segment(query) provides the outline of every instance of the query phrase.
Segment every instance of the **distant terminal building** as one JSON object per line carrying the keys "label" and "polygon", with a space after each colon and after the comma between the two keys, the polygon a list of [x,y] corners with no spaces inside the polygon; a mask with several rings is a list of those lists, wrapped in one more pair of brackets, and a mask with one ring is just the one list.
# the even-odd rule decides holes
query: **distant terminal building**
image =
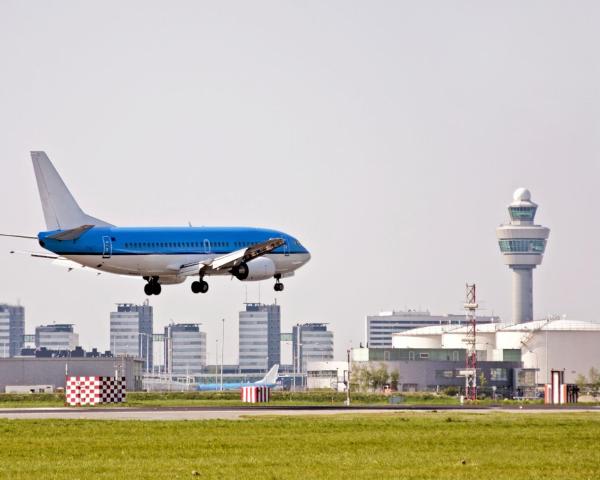
{"label": "distant terminal building", "polygon": [[25,323],[25,317],[24,307],[19,305],[0,304],[0,358],[12,357],[18,355],[21,349],[24,345]]}
{"label": "distant terminal building", "polygon": [[[392,347],[392,334],[418,328],[433,325],[462,325],[466,323],[466,316],[453,314],[433,315],[428,311],[407,310],[405,311],[394,311],[382,312],[376,315],[368,315],[366,318],[366,343],[368,347],[377,348],[388,348]],[[496,316],[478,316],[477,319],[478,324],[497,323],[501,320]]]}
{"label": "distant terminal building", "polygon": [[206,364],[206,333],[200,330],[199,324],[172,324],[165,327],[164,335],[166,368],[168,373],[175,375],[195,376],[202,374]]}
{"label": "distant terminal building", "polygon": [[148,371],[152,369],[153,353],[153,307],[149,305],[148,299],[141,305],[131,304],[127,303],[117,304],[117,311],[110,313],[110,348],[115,356],[126,355],[143,358],[145,367]]}
{"label": "distant terminal building", "polygon": [[74,331],[73,324],[51,324],[53,325],[39,326],[35,328],[35,343],[36,349],[41,349],[61,351],[70,351],[75,349],[79,344],[79,336]]}
{"label": "distant terminal building", "polygon": [[294,371],[298,372],[305,372],[308,362],[320,361],[321,362],[333,360],[333,332],[327,330],[327,324],[321,323],[308,323],[295,325],[292,332],[293,358]]}
{"label": "distant terminal building", "polygon": [[546,227],[534,224],[535,217],[538,205],[531,201],[531,193],[526,188],[518,188],[513,195],[513,201],[508,207],[509,215],[511,220],[509,224],[498,227],[496,232],[500,249],[504,262],[512,271],[512,286],[513,294],[511,323],[520,323],[533,321],[533,269],[542,262],[550,230]]}
{"label": "distant terminal building", "polygon": [[239,364],[240,372],[263,372],[269,370],[274,364],[279,364],[281,360],[280,349],[281,317],[281,310],[278,304],[267,305],[258,303],[246,303],[246,310],[239,312]]}

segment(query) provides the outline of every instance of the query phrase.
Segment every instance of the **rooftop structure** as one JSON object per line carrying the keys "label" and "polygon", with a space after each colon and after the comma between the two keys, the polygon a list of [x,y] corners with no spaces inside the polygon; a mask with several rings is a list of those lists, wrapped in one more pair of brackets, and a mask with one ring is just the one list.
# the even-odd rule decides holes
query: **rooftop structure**
{"label": "rooftop structure", "polygon": [[535,267],[541,264],[550,232],[549,228],[534,224],[535,217],[538,205],[532,201],[530,191],[524,188],[518,188],[513,195],[513,201],[508,207],[509,215],[511,220],[509,224],[499,226],[496,231],[500,249],[505,263],[513,271],[513,287],[512,322],[517,323],[533,321],[533,293],[532,272]]}

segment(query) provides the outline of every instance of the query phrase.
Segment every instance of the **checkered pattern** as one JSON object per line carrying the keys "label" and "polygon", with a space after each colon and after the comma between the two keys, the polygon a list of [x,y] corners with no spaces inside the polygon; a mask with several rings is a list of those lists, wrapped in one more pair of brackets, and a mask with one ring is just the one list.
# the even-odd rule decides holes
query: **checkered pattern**
{"label": "checkered pattern", "polygon": [[241,388],[241,401],[248,403],[261,403],[269,401],[270,393],[270,388],[265,386],[246,386]]}
{"label": "checkered pattern", "polygon": [[125,377],[89,376],[72,376],[66,378],[66,403],[71,406],[90,405],[94,405],[102,403],[118,403],[126,401],[126,386]]}

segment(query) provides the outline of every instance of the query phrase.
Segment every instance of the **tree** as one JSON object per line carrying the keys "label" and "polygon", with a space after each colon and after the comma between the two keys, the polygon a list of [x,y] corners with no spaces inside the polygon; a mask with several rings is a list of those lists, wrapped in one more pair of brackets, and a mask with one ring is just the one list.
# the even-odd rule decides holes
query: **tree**
{"label": "tree", "polygon": [[598,397],[600,394],[600,370],[594,367],[589,369],[588,379],[588,383],[590,390],[591,395],[594,397]]}
{"label": "tree", "polygon": [[383,389],[384,385],[388,383],[389,375],[386,364],[380,363],[379,368],[371,370],[371,385],[374,390]]}
{"label": "tree", "polygon": [[398,391],[398,384],[400,376],[400,372],[397,370],[395,370],[390,373],[390,382],[391,390],[396,391]]}

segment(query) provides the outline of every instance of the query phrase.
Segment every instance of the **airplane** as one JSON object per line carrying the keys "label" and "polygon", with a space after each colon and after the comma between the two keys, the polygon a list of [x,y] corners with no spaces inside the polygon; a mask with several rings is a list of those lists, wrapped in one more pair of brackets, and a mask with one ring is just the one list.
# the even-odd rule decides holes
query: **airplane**
{"label": "airplane", "polygon": [[82,210],[68,189],[44,151],[32,151],[31,155],[47,230],[39,232],[37,236],[1,234],[3,236],[38,240],[40,246],[52,253],[25,252],[32,257],[52,259],[69,268],[88,268],[121,275],[142,277],[146,282],[143,289],[146,295],[160,295],[163,285],[181,284],[189,277],[197,277],[190,285],[193,293],[206,293],[210,287],[205,278],[209,276],[230,275],[241,281],[257,281],[275,278],[274,291],[284,291],[283,278],[290,277],[311,259],[309,251],[293,236],[277,230],[249,227],[125,227],[119,227],[89,215]]}
{"label": "airplane", "polygon": [[278,375],[279,365],[275,364],[263,378],[255,382],[224,383],[221,388],[221,383],[202,384],[198,384],[196,389],[199,391],[208,391],[231,390],[236,390],[246,386],[259,386],[276,387]]}

